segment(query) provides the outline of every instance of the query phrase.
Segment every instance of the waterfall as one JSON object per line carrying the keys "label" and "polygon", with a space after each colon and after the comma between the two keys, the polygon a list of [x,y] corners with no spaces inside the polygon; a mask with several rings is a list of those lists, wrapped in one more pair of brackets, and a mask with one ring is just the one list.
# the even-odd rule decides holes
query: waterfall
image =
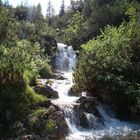
{"label": "waterfall", "polygon": [[[95,100],[97,105],[96,104],[96,108],[93,111],[81,109],[80,103],[77,101],[81,98],[79,97],[69,96],[68,93],[71,88],[73,84],[72,79],[72,69],[75,65],[76,57],[76,55],[72,47],[73,46],[68,46],[61,43],[58,43],[57,53],[55,61],[56,69],[61,72],[61,75],[66,78],[63,80],[54,80],[51,86],[54,89],[59,92],[59,98],[51,101],[56,105],[60,107],[60,108],[63,112],[65,116],[66,121],[68,125],[70,132],[69,136],[67,136],[66,140],[100,140],[106,136],[108,136],[112,138],[112,140],[116,139],[117,140],[122,137],[125,136],[134,130],[140,128],[139,125],[133,124],[126,122],[122,122],[115,118],[110,117],[106,112],[105,108],[104,107],[100,102]],[[85,99],[88,98],[85,92],[82,95]],[[87,124],[83,127],[82,121]],[[92,101],[91,97],[90,99],[89,97],[89,101]]]}
{"label": "waterfall", "polygon": [[57,49],[57,53],[55,61],[56,69],[59,70],[67,71],[72,70],[73,66],[74,67],[76,59],[76,54],[73,49],[72,46],[68,46],[61,43],[58,43],[57,46],[58,46]]}

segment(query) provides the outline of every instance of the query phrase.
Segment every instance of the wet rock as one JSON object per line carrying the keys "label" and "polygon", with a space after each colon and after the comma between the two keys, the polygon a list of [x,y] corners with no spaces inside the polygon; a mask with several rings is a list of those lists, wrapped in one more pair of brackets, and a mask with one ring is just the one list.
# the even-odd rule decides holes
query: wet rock
{"label": "wet rock", "polygon": [[79,105],[75,105],[74,108],[74,112],[77,119],[77,123],[76,121],[77,125],[78,125],[84,128],[89,128],[89,124],[86,116],[82,109],[81,109]]}
{"label": "wet rock", "polygon": [[[28,135],[22,136],[21,140],[41,140],[40,136],[36,135],[35,135],[31,134],[33,135]],[[47,140],[47,139],[46,138],[46,140]]]}
{"label": "wet rock", "polygon": [[48,80],[47,79],[46,84],[51,85],[52,85],[53,81],[54,80]]}
{"label": "wet rock", "polygon": [[68,92],[69,97],[70,96],[74,96],[73,89],[71,88]]}
{"label": "wet rock", "polygon": [[97,103],[95,99],[94,98],[81,96],[77,102],[78,103],[80,103],[80,107],[86,112],[91,113],[98,115],[99,115],[99,111],[98,113],[96,106],[97,108]]}
{"label": "wet rock", "polygon": [[104,135],[106,136],[102,136],[104,137],[99,139],[100,140],[119,140],[115,137],[111,136]]}
{"label": "wet rock", "polygon": [[58,75],[56,79],[59,80],[65,80],[68,79],[60,75]]}
{"label": "wet rock", "polygon": [[48,98],[58,98],[58,92],[52,89],[50,86],[46,85],[45,89],[48,95]]}
{"label": "wet rock", "polygon": [[56,122],[56,126],[57,126],[51,135],[49,135],[50,140],[54,140],[63,139],[68,133],[69,132],[68,127],[66,121],[64,117],[64,115],[61,111],[57,111],[53,113],[49,116],[49,119],[54,120]]}
{"label": "wet rock", "polygon": [[47,111],[42,114],[40,118],[43,119],[48,119],[49,116],[53,113],[57,111],[57,108],[53,107],[55,106],[50,106],[47,110]]}
{"label": "wet rock", "polygon": [[64,138],[68,133],[68,127],[66,121],[64,117],[64,115],[57,106],[56,106],[51,103],[52,104],[48,107],[50,108],[40,107],[36,108],[32,110],[30,114],[28,116],[27,125],[28,123],[28,128],[30,128],[30,132],[34,132],[35,136],[37,135],[40,136],[40,139],[39,138],[37,139],[36,138],[34,139],[33,135],[28,135],[30,136],[24,137],[30,140],[47,140],[57,140],[64,139]]}
{"label": "wet rock", "polygon": [[25,131],[24,124],[21,122],[15,122],[13,126],[13,128],[14,130],[17,135],[21,134]]}
{"label": "wet rock", "polygon": [[89,97],[81,96],[77,102],[78,103],[80,104],[79,107],[82,111],[83,109],[83,112],[91,114],[91,117],[93,114],[94,118],[93,120],[96,122],[92,122],[92,123],[91,125],[91,120],[88,120],[88,124],[89,122],[91,127],[92,125],[93,128],[97,127],[99,123],[103,124],[103,121],[101,116],[97,108],[97,102],[95,98]]}
{"label": "wet rock", "polygon": [[32,104],[30,109],[33,109],[39,106],[42,107],[46,107],[47,108],[52,105],[51,101],[49,100],[41,102],[33,104]]}
{"label": "wet rock", "polygon": [[46,85],[38,85],[34,87],[34,90],[38,93],[42,95],[47,96],[49,98],[54,98],[52,99],[58,98],[58,92],[52,89],[50,86]]}
{"label": "wet rock", "polygon": [[94,90],[94,93],[93,91],[89,91],[89,92],[91,95],[92,96],[97,97],[102,103],[106,104],[110,104],[111,103],[112,105],[112,97],[110,92],[107,92],[109,91],[105,89],[100,87],[100,88]]}
{"label": "wet rock", "polygon": [[71,96],[79,96],[79,94],[75,92],[74,91],[72,87],[68,92],[68,95]]}

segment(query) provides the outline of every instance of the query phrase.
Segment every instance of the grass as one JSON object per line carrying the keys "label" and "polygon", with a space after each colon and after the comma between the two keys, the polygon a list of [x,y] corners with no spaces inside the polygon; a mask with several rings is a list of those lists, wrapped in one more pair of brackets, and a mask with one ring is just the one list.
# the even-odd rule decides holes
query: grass
{"label": "grass", "polygon": [[48,100],[45,96],[41,95],[40,95],[36,93],[35,92],[30,86],[27,86],[26,91],[25,91],[32,103],[37,103],[44,102]]}

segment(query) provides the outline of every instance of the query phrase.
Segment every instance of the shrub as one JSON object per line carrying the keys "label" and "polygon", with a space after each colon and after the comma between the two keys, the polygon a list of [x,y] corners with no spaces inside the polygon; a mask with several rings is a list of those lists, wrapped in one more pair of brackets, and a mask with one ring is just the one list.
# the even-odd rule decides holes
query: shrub
{"label": "shrub", "polygon": [[56,122],[55,121],[50,119],[51,120],[47,120],[46,123],[45,127],[46,131],[50,134],[54,132],[54,131],[57,126]]}
{"label": "shrub", "polygon": [[6,43],[8,44],[2,45],[0,47],[0,124],[3,124],[2,129],[2,133],[4,136],[5,132],[9,134],[13,134],[12,129],[15,121],[23,119],[26,113],[27,108],[32,104],[37,104],[41,102],[47,101],[47,98],[41,95],[36,94],[32,88],[28,85],[35,85],[36,83],[36,79],[38,71],[38,67],[36,63],[37,59],[41,59],[39,45],[37,42],[33,47],[28,41],[24,40],[21,40],[23,41],[11,42]]}
{"label": "shrub", "polygon": [[39,70],[39,74],[41,78],[49,78],[52,72],[51,73],[51,68],[50,67],[46,62],[46,64],[42,66]]}
{"label": "shrub", "polygon": [[[103,31],[101,35],[85,44],[82,47],[82,51],[76,66],[74,73],[74,80],[75,84],[72,89],[78,92],[85,91],[93,92],[92,93],[97,96],[103,101],[106,99],[112,100],[112,102],[116,103],[119,111],[118,115],[121,114],[121,117],[127,116],[132,118],[132,111],[135,108],[139,108],[139,98],[140,94],[139,90],[140,86],[140,72],[139,74],[140,69],[139,65],[140,63],[140,59],[139,55],[140,49],[139,45],[140,41],[140,30],[139,21],[135,15],[135,11],[132,7],[128,12],[131,16],[130,23],[124,23],[118,27],[113,27],[109,26]],[[131,111],[131,115],[126,115],[130,113]],[[139,112],[134,112],[137,113]]]}
{"label": "shrub", "polygon": [[37,76],[38,74],[32,71],[25,71],[23,75],[24,79],[28,85],[33,86],[35,86],[37,83]]}
{"label": "shrub", "polygon": [[36,91],[32,90],[34,89],[29,86],[28,85],[25,91],[26,96],[28,100],[28,103],[31,104],[35,104],[47,101],[47,98],[43,96],[36,93],[34,92]]}

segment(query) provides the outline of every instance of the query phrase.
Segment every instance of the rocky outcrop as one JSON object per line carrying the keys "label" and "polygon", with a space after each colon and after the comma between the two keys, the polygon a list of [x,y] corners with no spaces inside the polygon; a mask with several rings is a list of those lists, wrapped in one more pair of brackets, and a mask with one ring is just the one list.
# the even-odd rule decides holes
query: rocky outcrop
{"label": "rocky outcrop", "polygon": [[59,74],[56,78],[56,80],[65,80],[68,79],[64,77],[60,75]]}
{"label": "rocky outcrop", "polygon": [[55,120],[56,126],[56,127],[53,131],[51,135],[49,135],[49,138],[52,140],[57,140],[65,137],[66,135],[67,137],[68,131],[68,127],[66,121],[62,112],[61,111],[57,111],[53,113],[47,118],[50,119]]}
{"label": "rocky outcrop", "polygon": [[97,104],[95,99],[94,98],[81,96],[77,102],[76,106],[75,104],[74,107],[74,113],[77,119],[77,122],[76,122],[78,126],[85,128],[95,128],[98,126],[96,125],[103,124],[103,121],[101,116],[98,110],[97,109]]}
{"label": "rocky outcrop", "polygon": [[72,88],[68,91],[68,95],[71,96],[79,96],[79,93],[74,92],[73,88]]}
{"label": "rocky outcrop", "polygon": [[52,104],[51,105],[49,108],[41,107],[36,108],[32,110],[30,114],[29,114],[27,118],[28,118],[27,123],[28,128],[28,132],[32,132],[31,133],[30,135],[24,135],[23,140],[25,139],[30,140],[56,140],[63,139],[68,133],[68,127],[66,121],[64,117],[64,115],[58,107]]}
{"label": "rocky outcrop", "polygon": [[77,120],[76,124],[77,122],[76,126],[77,125],[84,128],[89,128],[89,123],[85,114],[82,108],[81,109],[79,105],[75,105],[74,108],[74,112],[77,119]]}
{"label": "rocky outcrop", "polygon": [[82,110],[88,113],[92,113],[93,114],[99,118],[101,118],[99,111],[97,109],[97,103],[96,99],[91,97],[87,97],[81,96],[77,102],[78,103],[80,104],[80,108],[84,109]]}
{"label": "rocky outcrop", "polygon": [[49,140],[48,137],[41,138],[39,135],[31,134],[27,135],[24,135],[20,138],[18,139],[23,140]]}
{"label": "rocky outcrop", "polygon": [[39,93],[40,94],[48,97],[49,98],[54,98],[52,99],[58,98],[58,92],[52,89],[50,86],[46,85],[38,85],[34,87],[35,92]]}

